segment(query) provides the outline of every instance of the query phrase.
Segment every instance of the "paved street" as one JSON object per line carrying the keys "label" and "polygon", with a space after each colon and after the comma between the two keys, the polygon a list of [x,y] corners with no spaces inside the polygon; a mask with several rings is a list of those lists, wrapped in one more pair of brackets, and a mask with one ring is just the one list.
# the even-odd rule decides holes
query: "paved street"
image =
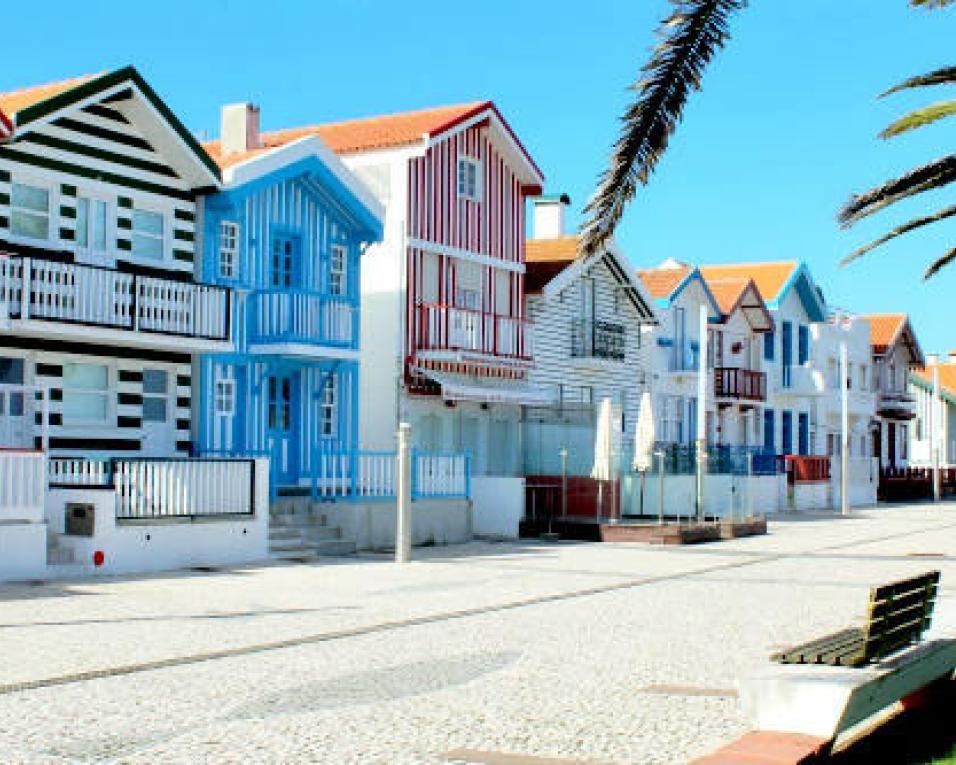
{"label": "paved street", "polygon": [[482,750],[595,763],[677,763],[708,751],[746,729],[733,696],[736,676],[780,645],[836,628],[863,614],[868,585],[935,567],[943,569],[943,597],[956,593],[956,505],[877,509],[847,519],[815,517],[773,522],[770,536],[679,550],[630,545],[483,544],[415,550],[419,560],[401,569],[375,555],[311,565],[275,565],[231,571],[0,587],[0,758],[5,762],[214,762],[443,763],[449,750]]}

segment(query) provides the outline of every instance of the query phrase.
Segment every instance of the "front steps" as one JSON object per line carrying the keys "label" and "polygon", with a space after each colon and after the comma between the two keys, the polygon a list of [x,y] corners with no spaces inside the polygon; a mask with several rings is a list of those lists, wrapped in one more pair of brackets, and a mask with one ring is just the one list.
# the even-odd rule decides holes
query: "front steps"
{"label": "front steps", "polygon": [[325,515],[320,512],[320,507],[306,498],[281,497],[273,503],[270,515],[269,542],[270,555],[274,558],[290,560],[347,556],[356,553],[356,545],[354,540],[343,538],[341,528],[328,525]]}

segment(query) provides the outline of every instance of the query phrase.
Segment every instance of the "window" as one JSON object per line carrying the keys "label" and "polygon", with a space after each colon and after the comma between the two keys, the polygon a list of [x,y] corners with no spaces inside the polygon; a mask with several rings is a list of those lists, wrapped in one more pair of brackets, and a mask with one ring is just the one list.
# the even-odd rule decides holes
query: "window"
{"label": "window", "polygon": [[768,361],[774,361],[774,338],[775,336],[773,331],[769,331],[764,334],[764,359]]}
{"label": "window", "polygon": [[321,435],[326,438],[333,437],[336,435],[337,426],[337,378],[330,375],[327,379],[323,390],[321,408]]}
{"label": "window", "polygon": [[48,189],[36,186],[14,183],[12,187],[11,210],[11,231],[13,235],[36,239],[48,239],[50,228],[50,193]]}
{"label": "window", "polygon": [[809,414],[801,411],[798,415],[798,450],[800,455],[809,455],[810,451],[809,424]]}
{"label": "window", "polygon": [[166,422],[168,405],[168,374],[165,370],[147,369],[143,371],[143,422]]}
{"label": "window", "polygon": [[789,455],[793,453],[792,424],[792,413],[789,409],[782,412],[782,454]]}
{"label": "window", "polygon": [[801,365],[807,364],[809,360],[809,328],[805,325],[800,324],[798,328],[798,364]]}
{"label": "window", "polygon": [[164,259],[164,218],[161,213],[134,209],[133,214],[132,252],[135,256],[152,259]]}
{"label": "window", "polygon": [[76,237],[75,241],[78,247],[97,252],[105,252],[107,248],[107,230],[108,206],[106,201],[81,196],[77,198]]}
{"label": "window", "polygon": [[764,410],[764,448],[770,453],[776,453],[775,442],[775,415],[774,410],[769,408]]}
{"label": "window", "polygon": [[238,252],[240,233],[240,228],[238,223],[231,221],[221,221],[219,232],[219,246],[218,269],[219,277],[223,279],[235,279],[238,275]]}
{"label": "window", "polygon": [[226,378],[220,378],[215,381],[214,394],[214,409],[217,416],[233,416],[235,411],[235,380]]}
{"label": "window", "polygon": [[62,412],[64,425],[106,423],[108,412],[108,384],[109,376],[108,367],[104,365],[74,363],[64,365],[63,374],[63,389]]}
{"label": "window", "polygon": [[330,266],[330,273],[329,288],[332,295],[345,295],[347,292],[347,262],[348,252],[346,247],[342,245],[333,245],[331,249]]}
{"label": "window", "polygon": [[471,158],[464,157],[460,157],[458,161],[458,195],[473,201],[480,201],[479,162]]}
{"label": "window", "polygon": [[4,391],[3,386],[22,386],[24,382],[24,364],[23,359],[14,357],[0,357],[0,415],[6,415],[16,417],[24,416],[24,391],[15,388]]}

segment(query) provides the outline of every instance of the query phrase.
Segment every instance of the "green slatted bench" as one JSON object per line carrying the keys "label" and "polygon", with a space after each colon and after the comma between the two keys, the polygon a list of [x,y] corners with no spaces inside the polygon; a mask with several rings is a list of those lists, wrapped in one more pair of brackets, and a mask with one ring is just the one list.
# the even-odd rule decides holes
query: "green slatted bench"
{"label": "green slatted bench", "polygon": [[806,643],[788,648],[772,655],[770,659],[782,664],[811,664],[850,667],[861,667],[881,660],[904,648],[919,642],[930,625],[940,579],[940,571],[932,571],[916,577],[871,588],[865,623],[861,628],[849,628]]}

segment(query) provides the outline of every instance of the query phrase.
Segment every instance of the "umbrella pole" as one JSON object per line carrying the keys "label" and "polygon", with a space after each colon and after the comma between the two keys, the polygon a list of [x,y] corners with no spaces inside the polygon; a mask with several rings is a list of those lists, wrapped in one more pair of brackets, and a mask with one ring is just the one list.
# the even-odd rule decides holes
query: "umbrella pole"
{"label": "umbrella pole", "polygon": [[641,479],[640,502],[640,514],[643,518],[644,512],[645,490],[646,471],[641,469]]}
{"label": "umbrella pole", "polygon": [[603,498],[604,480],[599,481],[598,491],[597,514],[597,520],[599,524],[601,521],[603,509]]}

